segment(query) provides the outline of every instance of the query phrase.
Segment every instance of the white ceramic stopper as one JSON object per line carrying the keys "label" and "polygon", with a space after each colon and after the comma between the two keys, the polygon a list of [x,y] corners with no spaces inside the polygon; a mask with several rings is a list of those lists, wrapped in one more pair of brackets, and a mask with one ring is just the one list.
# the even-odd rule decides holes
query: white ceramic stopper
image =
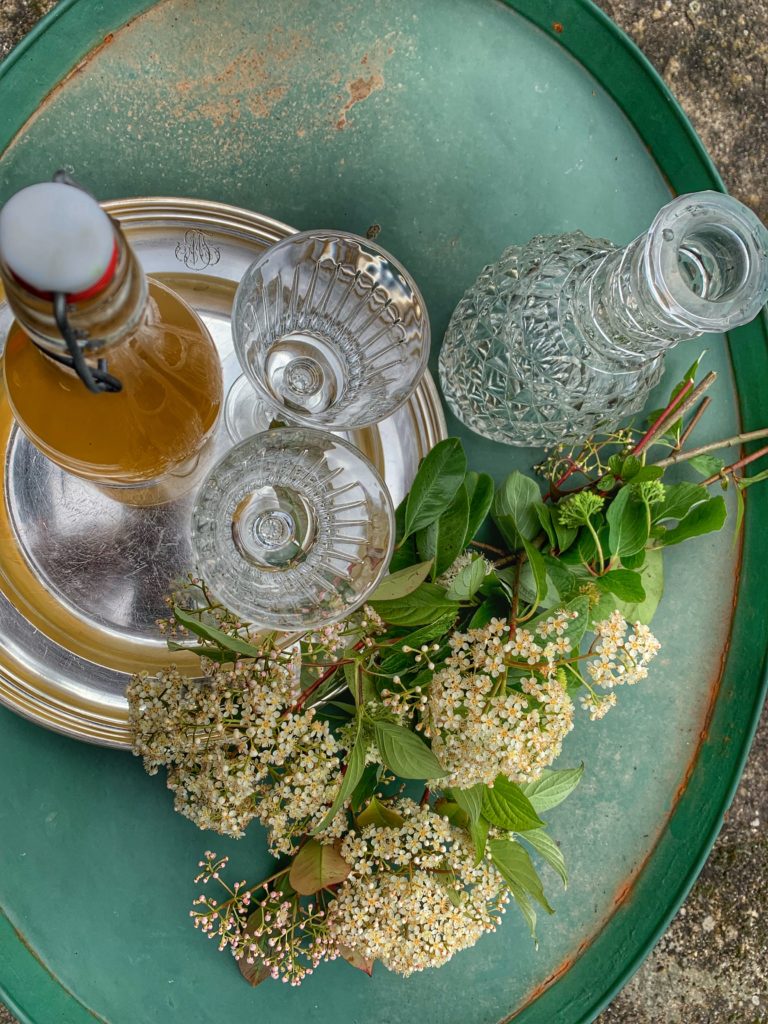
{"label": "white ceramic stopper", "polygon": [[43,182],[26,187],[12,196],[0,210],[0,257],[21,280],[41,291],[52,292],[79,293],[90,288],[103,277],[111,261],[115,243],[114,231],[110,220],[95,199],[78,188],[63,183]]}

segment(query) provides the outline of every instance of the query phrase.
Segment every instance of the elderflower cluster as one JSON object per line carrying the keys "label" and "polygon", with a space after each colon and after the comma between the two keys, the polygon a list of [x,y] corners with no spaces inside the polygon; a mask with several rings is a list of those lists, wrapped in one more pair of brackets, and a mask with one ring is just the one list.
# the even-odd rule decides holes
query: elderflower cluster
{"label": "elderflower cluster", "polygon": [[327,922],[329,939],[369,960],[378,959],[391,970],[404,975],[445,964],[456,953],[475,944],[484,932],[496,930],[509,897],[508,890],[489,858],[474,865],[474,853],[466,833],[430,809],[403,798],[394,805],[402,823],[385,826],[367,825],[360,834],[349,833],[341,846],[341,854],[353,867],[328,909]]}
{"label": "elderflower cluster", "polygon": [[[647,625],[636,622],[628,636],[629,625],[619,611],[614,611],[609,618],[595,624],[596,641],[592,649],[593,658],[587,665],[587,674],[595,685],[611,690],[621,684],[633,685],[648,676],[647,664],[656,656],[660,647],[659,642],[651,633]],[[616,693],[599,694],[590,688],[588,693],[581,698],[581,705],[589,712],[591,720],[601,719],[616,703]]]}
{"label": "elderflower cluster", "polygon": [[[434,676],[429,690],[429,713],[425,730],[437,758],[450,774],[443,784],[467,789],[477,783],[492,785],[499,773],[514,781],[534,780],[560,753],[562,741],[573,726],[573,706],[557,666],[572,648],[564,634],[569,619],[578,613],[563,610],[554,613],[538,626],[535,633],[519,627],[511,636],[509,623],[494,619],[487,626],[452,635],[449,642],[452,651],[444,665]],[[531,674],[508,681],[507,674],[509,666],[537,666]]]}
{"label": "elderflower cluster", "polygon": [[437,578],[436,582],[441,586],[448,588],[454,582],[461,572],[466,567],[476,560],[482,561],[484,570],[486,576],[494,571],[494,566],[488,559],[483,556],[479,556],[472,549],[467,549],[460,554],[449,567]]}
{"label": "elderflower cluster", "polygon": [[293,710],[300,692],[293,658],[266,648],[262,657],[227,670],[216,666],[204,681],[189,680],[174,669],[152,676],[136,675],[128,686],[129,714],[134,736],[133,753],[143,757],[146,770],[153,775],[162,765],[168,769],[167,785],[175,794],[175,808],[201,827],[239,838],[254,816],[270,828],[272,848],[288,853],[293,836],[306,830],[306,821],[317,822],[338,778],[340,760],[338,747],[325,722],[315,719],[315,710]]}

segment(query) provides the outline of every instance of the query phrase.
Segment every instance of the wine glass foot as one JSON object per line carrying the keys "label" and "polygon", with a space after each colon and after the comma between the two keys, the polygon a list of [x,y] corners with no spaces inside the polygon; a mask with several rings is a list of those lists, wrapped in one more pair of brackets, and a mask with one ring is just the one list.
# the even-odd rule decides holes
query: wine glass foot
{"label": "wine glass foot", "polygon": [[260,400],[253,387],[244,374],[238,377],[229,390],[225,401],[224,418],[226,429],[235,444],[268,429],[276,417],[276,412]]}

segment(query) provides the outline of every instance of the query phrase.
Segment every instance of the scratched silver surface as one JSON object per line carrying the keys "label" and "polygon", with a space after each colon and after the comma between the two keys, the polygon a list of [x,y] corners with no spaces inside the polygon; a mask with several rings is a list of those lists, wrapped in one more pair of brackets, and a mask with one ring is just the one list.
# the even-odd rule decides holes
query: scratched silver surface
{"label": "scratched silver surface", "polygon": [[[52,464],[14,427],[9,435],[4,462],[7,519],[11,542],[0,546],[0,576],[20,552],[24,563],[53,599],[54,609],[63,611],[76,647],[88,647],[88,656],[70,653],[58,632],[22,613],[6,594],[0,594],[0,702],[48,727],[85,739],[119,747],[128,744],[125,659],[135,650],[137,663],[171,661],[155,621],[167,611],[164,601],[174,582],[193,569],[188,525],[195,492],[167,505],[145,509],[121,505]],[[146,271],[169,283],[198,312],[214,338],[221,357],[226,390],[240,374],[230,334],[230,311],[236,285],[247,267],[260,252],[293,229],[265,217],[212,202],[156,198],[128,200],[107,204],[111,213],[119,218]],[[435,385],[428,374],[409,403],[393,416],[374,427],[344,435],[372,460],[384,477],[396,505],[405,494],[421,457],[447,432]],[[214,458],[232,446],[221,419],[214,444]],[[11,319],[7,306],[0,303],[0,338],[4,339]],[[121,650],[121,667],[117,667],[114,650]]]}

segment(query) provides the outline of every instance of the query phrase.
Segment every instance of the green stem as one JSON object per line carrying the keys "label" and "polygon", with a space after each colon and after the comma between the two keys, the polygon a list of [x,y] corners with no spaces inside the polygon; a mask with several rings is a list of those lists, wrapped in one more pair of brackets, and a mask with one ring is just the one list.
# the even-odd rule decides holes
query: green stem
{"label": "green stem", "polygon": [[601,544],[598,536],[588,517],[584,523],[594,539],[599,560],[599,571],[601,575],[604,573],[605,567],[604,556]]}

